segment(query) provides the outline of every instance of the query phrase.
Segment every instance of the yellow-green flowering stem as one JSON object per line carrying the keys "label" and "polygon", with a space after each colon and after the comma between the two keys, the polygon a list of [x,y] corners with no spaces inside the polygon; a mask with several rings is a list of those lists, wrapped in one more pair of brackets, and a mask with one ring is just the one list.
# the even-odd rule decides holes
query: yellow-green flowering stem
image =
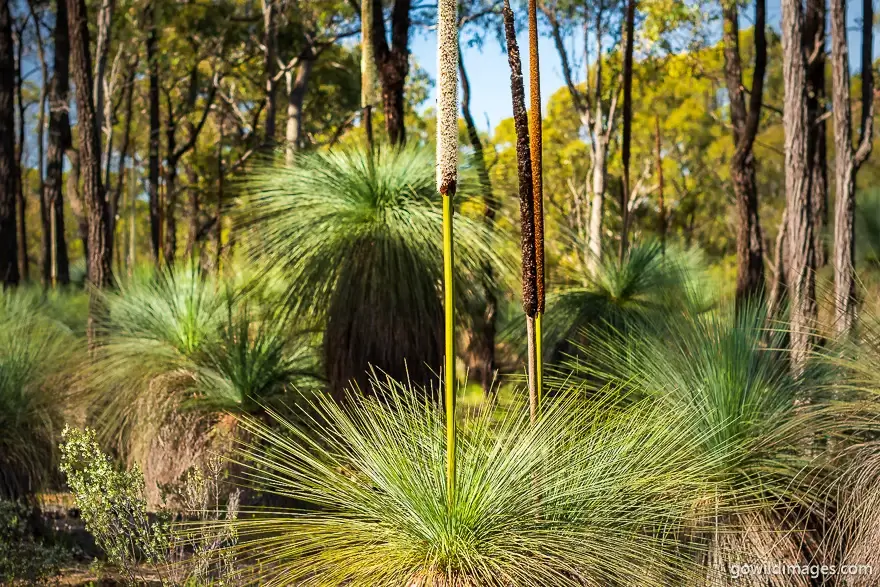
{"label": "yellow-green flowering stem", "polygon": [[535,374],[535,383],[537,399],[537,412],[540,414],[543,397],[543,356],[542,333],[542,324],[543,312],[539,311],[536,315],[535,320],[535,357],[536,361]]}
{"label": "yellow-green flowering stem", "polygon": [[454,213],[452,192],[442,195],[443,208],[444,303],[445,323],[445,344],[444,391],[445,399],[447,448],[446,452],[447,496],[451,504],[453,500],[455,481],[455,452],[456,434],[455,411],[455,355],[454,332],[453,253],[453,217]]}

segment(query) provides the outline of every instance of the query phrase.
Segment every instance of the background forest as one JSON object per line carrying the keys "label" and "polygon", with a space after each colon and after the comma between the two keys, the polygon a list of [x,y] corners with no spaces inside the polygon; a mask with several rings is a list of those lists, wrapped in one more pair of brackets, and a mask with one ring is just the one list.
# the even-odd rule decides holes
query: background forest
{"label": "background forest", "polygon": [[[777,1],[575,0],[261,0],[0,0],[0,569],[0,581],[180,585],[225,584],[408,586],[687,585],[875,585],[880,571],[880,449],[877,444],[880,382],[880,196],[873,124],[876,99],[873,0],[781,0]],[[490,73],[482,56],[502,50],[509,86],[492,91],[493,113],[478,111]]]}

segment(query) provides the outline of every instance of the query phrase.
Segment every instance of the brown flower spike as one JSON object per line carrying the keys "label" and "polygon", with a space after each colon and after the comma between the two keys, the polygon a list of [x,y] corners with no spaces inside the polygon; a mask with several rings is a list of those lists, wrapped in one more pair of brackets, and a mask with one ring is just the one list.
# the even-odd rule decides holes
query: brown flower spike
{"label": "brown flower spike", "polygon": [[511,88],[515,129],[517,138],[516,145],[520,204],[523,301],[523,309],[528,317],[534,317],[538,309],[536,248],[532,166],[529,141],[529,127],[525,101],[525,95],[519,49],[517,44],[513,13],[508,0],[504,0],[502,13],[504,22],[509,65],[511,70]]}

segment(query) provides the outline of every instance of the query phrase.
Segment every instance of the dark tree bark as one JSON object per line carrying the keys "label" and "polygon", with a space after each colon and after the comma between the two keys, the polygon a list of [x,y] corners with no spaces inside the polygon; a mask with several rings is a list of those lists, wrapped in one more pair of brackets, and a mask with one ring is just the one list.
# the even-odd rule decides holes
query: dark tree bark
{"label": "dark tree bark", "polygon": [[15,123],[14,106],[15,84],[15,63],[10,4],[9,0],[1,0],[0,5],[0,281],[4,286],[17,285],[20,279],[17,256],[16,209],[18,168],[15,151]]}
{"label": "dark tree bark", "polygon": [[[178,194],[177,180],[179,164],[184,155],[193,148],[210,112],[216,90],[216,84],[211,85],[200,121],[197,125],[193,125],[188,117],[194,110],[199,91],[199,79],[197,67],[190,72],[189,86],[185,103],[181,109],[175,110],[170,93],[165,93],[168,111],[168,119],[166,129],[166,147],[167,151],[165,181],[165,227],[163,256],[166,264],[172,265],[175,261],[177,248],[177,230],[176,217]],[[177,128],[180,123],[189,131],[186,142],[178,147]]]}
{"label": "dark tree bark", "polygon": [[[494,268],[490,262],[483,267],[483,286],[486,298],[486,306],[476,333],[474,349],[477,356],[480,382],[485,395],[491,393],[495,377],[496,366],[495,351],[497,308],[496,285],[494,281]],[[492,228],[500,205],[493,192],[485,158],[484,147],[470,109],[471,95],[470,85],[462,54],[459,48],[459,69],[462,92],[462,115],[465,122],[469,141],[474,152],[473,158],[484,200],[483,220]]]}
{"label": "dark tree bark", "polygon": [[43,195],[44,205],[48,215],[47,222],[49,230],[44,232],[42,260],[44,282],[65,285],[70,282],[68,255],[64,227],[63,182],[63,160],[65,152],[71,148],[71,137],[68,111],[69,101],[69,43],[66,0],[56,0],[56,20],[54,34],[54,48],[53,74],[49,91],[49,116],[46,179]]}
{"label": "dark tree bark", "polygon": [[391,18],[391,46],[387,41],[381,1],[373,0],[373,45],[378,73],[381,85],[386,128],[389,140],[394,145],[401,145],[406,143],[406,133],[404,120],[405,108],[404,89],[409,70],[409,52],[408,45],[409,37],[411,0],[394,0]]}
{"label": "dark tree bark", "polygon": [[723,11],[724,23],[723,35],[726,81],[730,103],[730,111],[735,147],[735,151],[730,163],[730,171],[734,189],[738,217],[737,234],[737,270],[736,299],[738,307],[747,300],[763,295],[764,285],[763,238],[759,215],[755,162],[753,145],[759,127],[764,78],[767,60],[767,47],[765,33],[766,9],[765,0],[756,0],[755,25],[755,63],[752,89],[747,106],[742,76],[742,67],[739,45],[738,10],[736,1],[726,1]]}
{"label": "dark tree bark", "polygon": [[[105,287],[112,284],[112,236],[109,230],[109,211],[101,179],[99,136],[99,121],[95,111],[92,95],[92,70],[87,12],[84,0],[67,0],[71,53],[71,64],[76,90],[80,168],[82,180],[82,197],[88,222],[88,279],[94,287]],[[90,312],[90,321],[95,318],[94,312]]]}
{"label": "dark tree bark", "polygon": [[27,225],[24,170],[23,159],[26,142],[26,115],[27,105],[24,101],[22,69],[22,61],[24,53],[24,35],[26,22],[24,22],[14,36],[17,41],[15,65],[15,88],[19,122],[16,152],[16,161],[18,172],[16,176],[16,188],[17,238],[17,259],[20,279],[26,282],[29,280],[29,261],[27,247]]}
{"label": "dark tree bark", "polygon": [[800,373],[813,345],[817,306],[815,292],[815,275],[816,263],[811,191],[811,165],[812,150],[809,140],[807,109],[806,57],[803,46],[804,12],[801,0],[781,0],[782,16],[781,21],[783,60],[784,102],[783,114],[786,177],[785,178],[788,224],[787,233],[787,276],[791,315],[790,323],[792,363],[795,373]]}
{"label": "dark tree bark", "polygon": [[812,154],[810,163],[811,175],[811,201],[814,230],[814,245],[817,267],[822,267],[827,263],[828,251],[825,227],[827,223],[828,205],[826,123],[824,119],[825,111],[825,65],[826,15],[825,0],[807,0],[804,33],[804,41],[805,53],[808,57],[807,70],[807,103],[809,138]]}
{"label": "dark tree bark", "polygon": [[666,248],[667,216],[664,195],[664,182],[660,121],[659,116],[655,116],[655,149],[656,169],[658,180],[658,232],[662,249],[665,253]]}
{"label": "dark tree bark", "polygon": [[625,22],[625,39],[623,73],[622,149],[623,177],[623,186],[621,202],[622,225],[619,252],[619,258],[622,264],[628,247],[629,209],[631,138],[632,132],[632,92],[633,70],[634,32],[635,8],[636,0],[627,0]]}
{"label": "dark tree bark", "polygon": [[161,264],[161,215],[159,193],[160,163],[160,136],[161,130],[160,111],[158,45],[158,27],[156,21],[155,8],[149,3],[147,11],[147,21],[149,29],[146,42],[149,82],[149,156],[148,169],[150,234],[152,255],[154,262],[157,267]]}
{"label": "dark tree bark", "polygon": [[854,220],[856,204],[855,200],[856,174],[871,152],[873,128],[873,77],[872,64],[873,42],[873,0],[863,0],[861,71],[862,79],[860,140],[857,149],[853,149],[852,140],[850,98],[850,82],[846,22],[846,0],[831,0],[830,11],[831,15],[833,102],[836,159],[835,178],[836,187],[835,202],[834,256],[835,322],[837,333],[848,335],[854,326],[856,316],[855,255],[855,231]]}

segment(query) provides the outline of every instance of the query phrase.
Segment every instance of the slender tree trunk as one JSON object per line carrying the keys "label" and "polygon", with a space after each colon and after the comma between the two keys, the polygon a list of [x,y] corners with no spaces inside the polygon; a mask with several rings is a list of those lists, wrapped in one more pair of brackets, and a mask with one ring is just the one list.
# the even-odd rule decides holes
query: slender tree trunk
{"label": "slender tree trunk", "polygon": [[809,138],[812,154],[810,163],[811,177],[811,205],[813,217],[814,241],[817,268],[823,267],[827,262],[827,241],[825,237],[825,228],[827,221],[828,208],[826,123],[823,118],[825,111],[825,82],[826,0],[806,0],[806,8],[804,32],[804,41],[805,53],[808,57],[807,70],[807,103]]}
{"label": "slender tree trunk", "polygon": [[[137,59],[135,58],[131,64],[125,81],[124,94],[124,122],[122,138],[119,148],[119,158],[117,172],[116,185],[109,203],[110,209],[110,231],[115,237],[117,223],[119,216],[119,205],[122,194],[125,189],[125,167],[129,154],[131,139],[131,130],[133,115],[133,98],[136,72],[137,68]],[[120,251],[123,247],[117,247]]]}
{"label": "slender tree trunk", "polygon": [[277,12],[276,0],[263,0],[262,8],[264,32],[264,60],[266,103],[265,141],[266,145],[274,145],[275,141],[277,110],[277,82],[276,78],[277,72],[277,24],[276,20]]}
{"label": "slender tree trunk", "polygon": [[738,11],[736,1],[726,1],[723,11],[724,23],[723,35],[725,66],[725,76],[730,102],[730,112],[736,151],[730,161],[730,171],[735,195],[738,221],[737,228],[737,270],[736,299],[738,308],[747,300],[763,296],[764,286],[763,236],[759,216],[756,173],[753,146],[759,124],[767,57],[765,30],[766,12],[765,0],[756,0],[755,31],[755,66],[752,89],[747,107],[742,76],[742,69],[739,44]]}
{"label": "slender tree trunk", "polygon": [[373,4],[373,47],[375,52],[377,69],[382,88],[383,107],[387,134],[392,145],[401,145],[406,143],[405,120],[405,102],[404,89],[409,70],[409,51],[408,44],[409,36],[411,0],[395,0],[392,8],[391,27],[391,43],[390,48],[385,37],[385,29],[381,1],[375,0]]}
{"label": "slender tree trunk", "polygon": [[36,130],[38,187],[41,228],[41,254],[40,275],[44,287],[51,284],[48,264],[49,260],[45,253],[50,249],[48,243],[52,230],[50,224],[51,217],[47,208],[44,195],[46,187],[45,174],[45,153],[44,144],[46,128],[46,105],[50,83],[48,66],[39,18],[35,5],[34,0],[29,0],[28,5],[31,17],[35,24],[35,38],[37,42],[37,53],[41,71],[41,79],[39,101],[39,110]]}
{"label": "slender tree trunk", "polygon": [[102,0],[97,18],[97,32],[93,84],[93,94],[95,105],[95,111],[98,116],[103,116],[105,111],[105,88],[104,84],[111,39],[111,28],[114,6],[114,0]]}
{"label": "slender tree trunk", "polygon": [[16,176],[17,250],[17,257],[20,279],[26,282],[29,280],[29,263],[27,243],[27,223],[25,190],[25,182],[26,166],[22,164],[26,147],[26,114],[27,106],[24,101],[22,69],[22,60],[24,52],[24,25],[21,30],[17,35],[17,53],[15,74],[16,96],[19,120],[16,153],[18,172]]}
{"label": "slender tree trunk", "polygon": [[[602,231],[604,215],[604,206],[605,186],[607,167],[607,144],[600,139],[592,147],[592,180],[591,185],[592,199],[590,209],[589,240],[589,256],[591,273],[595,273],[598,269],[602,259]],[[601,135],[601,125],[597,123]]]}
{"label": "slender tree trunk", "polygon": [[15,84],[15,63],[10,4],[9,0],[1,0],[0,5],[0,282],[4,287],[18,284],[20,278],[17,257],[16,210],[16,179],[19,173],[15,151],[15,123],[14,106]]}
{"label": "slender tree trunk", "polygon": [[623,173],[623,197],[621,203],[622,225],[619,252],[619,259],[622,264],[628,246],[629,210],[630,178],[630,147],[632,131],[632,91],[633,69],[634,33],[635,5],[637,0],[627,0],[626,11],[624,60],[623,71],[622,153]]}
{"label": "slender tree trunk", "polygon": [[56,0],[56,21],[54,35],[53,75],[49,90],[49,119],[47,152],[46,185],[43,193],[44,205],[47,211],[49,229],[43,236],[43,276],[47,283],[66,285],[70,282],[68,254],[65,231],[63,196],[63,160],[65,152],[71,148],[71,137],[68,111],[69,101],[69,43],[66,0]]}
{"label": "slender tree trunk", "polygon": [[302,138],[302,115],[304,98],[307,90],[309,78],[314,64],[314,57],[310,55],[304,58],[297,68],[295,78],[292,71],[287,73],[286,77],[288,102],[287,109],[286,134],[286,156],[288,164],[292,164],[295,152],[299,149]]}
{"label": "slender tree trunk", "polygon": [[[495,377],[496,366],[495,351],[497,308],[496,285],[494,281],[494,268],[490,262],[483,267],[483,286],[486,298],[486,303],[481,322],[477,330],[478,342],[478,351],[480,363],[479,371],[481,387],[487,396],[491,393]],[[462,115],[466,126],[469,141],[474,152],[473,158],[484,200],[483,219],[490,228],[494,228],[495,219],[500,205],[492,190],[491,182],[485,159],[484,147],[470,109],[470,101],[471,93],[469,80],[461,52],[459,49],[459,69],[462,91]]]}
{"label": "slender tree trunk", "polygon": [[855,202],[856,175],[860,166],[870,154],[873,126],[873,75],[872,66],[873,44],[873,5],[871,0],[863,0],[862,57],[861,133],[858,148],[854,151],[852,143],[848,51],[846,23],[846,0],[831,0],[830,9],[831,16],[833,99],[836,156],[835,177],[836,191],[835,200],[834,262],[835,308],[835,326],[839,334],[848,335],[855,325],[856,311],[855,258]]}
{"label": "slender tree trunk", "polygon": [[148,168],[150,234],[153,260],[157,267],[162,263],[161,251],[161,216],[159,192],[160,164],[160,135],[161,131],[160,110],[158,48],[158,26],[156,22],[155,9],[151,4],[148,8],[147,19],[149,28],[146,45],[148,64],[149,86],[149,157]]}
{"label": "slender tree trunk", "polygon": [[786,249],[788,226],[788,211],[785,209],[779,226],[774,251],[774,279],[768,302],[768,316],[773,319],[778,319],[780,315],[785,302],[787,289],[786,266],[786,260],[787,258]]}
{"label": "slender tree trunk", "polygon": [[80,166],[83,188],[83,199],[88,220],[89,280],[95,287],[105,287],[112,284],[112,236],[109,231],[109,211],[101,179],[99,139],[99,123],[92,97],[92,73],[87,12],[84,0],[67,0],[71,50],[71,62],[76,89]]}
{"label": "slender tree trunk", "polygon": [[171,101],[169,97],[167,101],[168,111],[168,117],[166,129],[166,147],[167,151],[165,175],[164,180],[165,189],[163,258],[165,263],[170,266],[174,264],[177,249],[176,228],[178,159],[174,155],[177,148],[176,139],[176,121]]}
{"label": "slender tree trunk", "polygon": [[[200,197],[198,185],[198,177],[192,158],[185,167],[185,171],[189,185],[188,188],[188,233],[185,252],[185,257],[190,263],[194,262],[198,252],[200,238]],[[196,153],[193,149],[193,160],[195,157]]]}
{"label": "slender tree trunk", "polygon": [[655,118],[655,148],[656,170],[658,178],[658,230],[662,249],[665,253],[666,247],[667,217],[664,196],[664,182],[660,122],[659,114]]}
{"label": "slender tree trunk", "polygon": [[786,175],[785,179],[788,216],[787,255],[787,274],[791,307],[791,342],[792,364],[796,374],[801,372],[813,345],[817,308],[815,292],[815,275],[816,263],[811,191],[811,165],[812,150],[810,144],[807,111],[806,61],[803,48],[803,36],[804,14],[801,0],[781,0],[782,16],[781,22],[783,58],[785,157]]}

